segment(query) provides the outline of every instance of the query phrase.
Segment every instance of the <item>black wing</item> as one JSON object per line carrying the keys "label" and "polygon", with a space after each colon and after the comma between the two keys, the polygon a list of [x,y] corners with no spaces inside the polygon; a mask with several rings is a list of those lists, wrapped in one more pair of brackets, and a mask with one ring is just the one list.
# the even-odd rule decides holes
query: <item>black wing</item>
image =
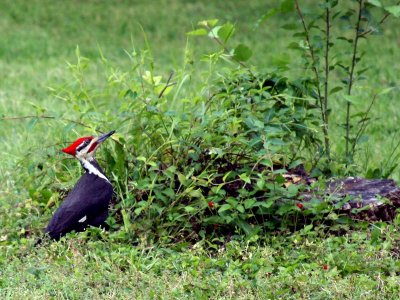
{"label": "black wing", "polygon": [[108,212],[108,206],[113,194],[112,185],[104,179],[92,174],[85,173],[79,180],[75,186],[70,192],[55,213],[52,219],[45,230],[53,239],[57,239],[69,232],[73,230],[78,231],[84,230],[87,225],[99,226],[107,218]]}

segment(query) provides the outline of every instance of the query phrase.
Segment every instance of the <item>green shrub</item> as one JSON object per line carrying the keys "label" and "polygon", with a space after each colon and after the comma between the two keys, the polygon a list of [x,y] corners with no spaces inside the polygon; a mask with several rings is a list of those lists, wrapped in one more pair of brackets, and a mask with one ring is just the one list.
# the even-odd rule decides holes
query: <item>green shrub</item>
{"label": "green shrub", "polygon": [[[178,73],[176,84],[171,82],[171,77],[166,81],[145,68],[145,54],[137,65],[133,59],[132,69],[125,72],[114,69],[103,59],[107,72],[107,82],[102,88],[91,87],[85,76],[85,69],[90,67],[90,62],[78,53],[77,65],[69,65],[75,80],[54,91],[56,96],[70,104],[80,118],[79,122],[92,129],[117,129],[113,146],[105,146],[99,153],[102,163],[114,184],[116,195],[112,217],[108,218],[111,228],[118,229],[123,226],[124,230],[120,232],[123,238],[142,235],[169,240],[192,239],[196,240],[207,236],[230,235],[238,232],[254,234],[260,231],[293,224],[301,209],[296,205],[299,192],[309,187],[301,184],[286,185],[284,174],[291,170],[300,169],[305,157],[311,158],[319,146],[317,132],[319,121],[316,114],[313,83],[306,80],[290,81],[280,74],[258,73],[241,68],[233,68],[222,74],[208,74],[210,81],[202,96],[184,95],[181,89],[187,76]],[[50,198],[42,200],[43,207]],[[57,188],[50,185],[45,190]],[[67,160],[65,167],[71,166]],[[314,166],[310,162],[309,171]],[[62,175],[56,170],[57,177]]]}

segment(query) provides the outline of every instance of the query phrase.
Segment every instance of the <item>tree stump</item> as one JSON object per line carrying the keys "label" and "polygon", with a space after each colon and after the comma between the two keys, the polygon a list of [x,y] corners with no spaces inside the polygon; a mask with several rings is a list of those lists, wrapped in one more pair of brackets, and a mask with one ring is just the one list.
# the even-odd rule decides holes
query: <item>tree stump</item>
{"label": "tree stump", "polygon": [[397,209],[400,208],[400,187],[397,186],[394,180],[388,179],[366,179],[349,177],[345,179],[333,180],[329,183],[326,192],[326,196],[333,197],[339,201],[350,195],[349,201],[342,206],[341,210],[349,214],[354,218],[370,221],[391,221],[395,218]]}

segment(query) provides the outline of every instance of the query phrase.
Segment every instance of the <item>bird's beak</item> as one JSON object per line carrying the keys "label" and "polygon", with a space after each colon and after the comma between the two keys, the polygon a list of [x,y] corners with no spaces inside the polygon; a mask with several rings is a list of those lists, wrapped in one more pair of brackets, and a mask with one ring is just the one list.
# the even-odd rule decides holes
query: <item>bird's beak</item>
{"label": "bird's beak", "polygon": [[98,143],[102,143],[104,141],[113,134],[115,133],[115,130],[111,131],[102,135],[101,135],[98,137],[96,142]]}

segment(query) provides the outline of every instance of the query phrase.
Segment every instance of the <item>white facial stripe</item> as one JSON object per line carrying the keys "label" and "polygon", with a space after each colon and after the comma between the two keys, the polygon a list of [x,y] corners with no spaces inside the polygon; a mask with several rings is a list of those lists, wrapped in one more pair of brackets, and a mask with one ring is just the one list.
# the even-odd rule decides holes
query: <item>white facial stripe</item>
{"label": "white facial stripe", "polygon": [[88,148],[88,147],[91,143],[90,144],[90,140],[87,140],[83,141],[77,148],[76,146],[76,150],[78,153],[87,148]]}
{"label": "white facial stripe", "polygon": [[97,169],[87,160],[82,158],[80,160],[82,163],[85,169],[88,170],[89,174],[93,174],[109,182],[109,180]]}
{"label": "white facial stripe", "polygon": [[[90,141],[88,139],[86,147],[84,144],[86,142],[84,142],[78,147],[76,152],[75,157],[83,163],[84,160],[92,160],[98,145],[90,152],[88,152],[91,146],[95,143],[96,143],[96,139],[94,139]],[[78,150],[79,147],[83,145],[85,147],[83,148]]]}
{"label": "white facial stripe", "polygon": [[85,143],[87,141],[83,141],[80,145],[78,145],[77,149],[81,148]]}

